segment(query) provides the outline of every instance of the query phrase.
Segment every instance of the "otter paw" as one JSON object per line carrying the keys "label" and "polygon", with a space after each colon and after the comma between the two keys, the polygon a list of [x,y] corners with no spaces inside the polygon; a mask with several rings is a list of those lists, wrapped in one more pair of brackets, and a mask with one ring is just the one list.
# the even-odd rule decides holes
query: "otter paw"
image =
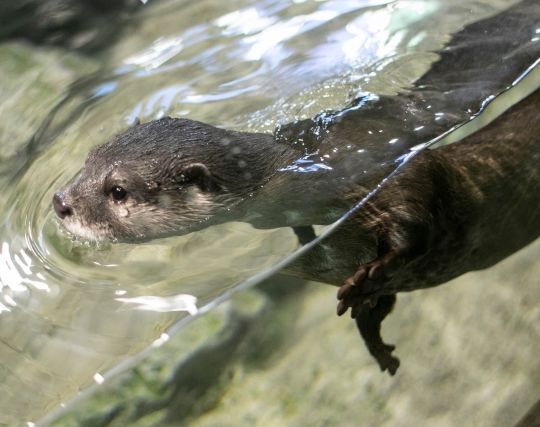
{"label": "otter paw", "polygon": [[[354,275],[346,279],[338,290],[337,297],[339,301],[337,308],[338,317],[342,315],[352,306],[351,317],[356,318],[359,309],[354,309],[362,304],[369,304],[370,307],[374,307],[377,303],[378,297],[376,292],[378,285],[383,283],[387,276],[387,272],[398,257],[398,253],[393,251],[369,263],[360,266]],[[369,281],[370,287],[363,286]]]}
{"label": "otter paw", "polygon": [[350,307],[351,309],[351,318],[356,318],[360,309],[359,307],[363,304],[369,305],[370,307],[374,307],[377,303],[378,297],[375,295],[365,295],[358,286],[349,284],[350,283],[345,282],[338,291],[338,300],[339,300],[336,311],[338,316],[345,314]]}
{"label": "otter paw", "polygon": [[384,346],[387,347],[391,347],[391,350],[384,348],[382,348],[372,354],[376,360],[382,372],[388,371],[391,376],[395,375],[400,365],[399,359],[391,354],[395,346]]}

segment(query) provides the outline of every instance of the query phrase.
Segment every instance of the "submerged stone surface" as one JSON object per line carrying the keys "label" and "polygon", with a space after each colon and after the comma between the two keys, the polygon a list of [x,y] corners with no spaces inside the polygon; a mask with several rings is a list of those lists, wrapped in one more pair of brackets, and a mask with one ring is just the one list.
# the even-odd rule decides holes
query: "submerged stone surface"
{"label": "submerged stone surface", "polygon": [[[540,377],[537,355],[540,351],[540,290],[537,285],[540,267],[535,261],[540,254],[539,241],[488,270],[467,274],[442,287],[400,295],[395,312],[384,326],[384,333],[395,343],[402,361],[402,368],[394,378],[382,374],[361,343],[353,322],[334,316],[332,301],[336,290],[330,287],[275,279],[263,284],[255,297],[254,309],[241,315],[231,305],[202,318],[181,332],[134,370],[116,379],[100,393],[77,407],[55,425],[132,426],[170,425],[211,426],[225,425],[276,426],[310,426],[325,425],[348,426],[414,426],[425,422],[440,426],[507,426],[515,424],[537,399]],[[516,280],[515,271],[522,272]]]}

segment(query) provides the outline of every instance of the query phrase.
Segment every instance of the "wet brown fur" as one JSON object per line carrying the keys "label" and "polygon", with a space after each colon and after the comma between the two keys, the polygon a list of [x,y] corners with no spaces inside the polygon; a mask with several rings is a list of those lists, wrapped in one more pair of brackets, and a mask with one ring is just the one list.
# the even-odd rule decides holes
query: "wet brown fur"
{"label": "wet brown fur", "polygon": [[[382,319],[389,313],[395,301],[395,293],[439,285],[466,272],[489,267],[536,239],[540,233],[540,99],[539,89],[484,128],[458,143],[434,150],[426,150],[417,156],[381,189],[371,200],[344,228],[342,233],[353,233],[357,230],[372,230],[376,244],[376,257],[370,262],[361,264],[355,275],[345,281],[339,292],[338,314],[342,314],[350,307],[362,334],[368,343],[378,343],[371,350],[383,370],[388,369],[393,375],[399,363],[391,354],[392,347],[384,347],[378,333]],[[339,246],[339,232],[326,244]],[[372,317],[378,319],[369,327],[365,326]]]}

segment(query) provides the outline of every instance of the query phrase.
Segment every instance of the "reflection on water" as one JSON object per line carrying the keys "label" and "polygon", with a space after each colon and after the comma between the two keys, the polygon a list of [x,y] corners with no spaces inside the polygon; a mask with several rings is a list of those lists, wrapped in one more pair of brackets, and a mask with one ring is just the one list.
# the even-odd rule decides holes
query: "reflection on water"
{"label": "reflection on water", "polygon": [[[50,292],[50,288],[44,281],[45,279],[41,273],[32,274],[32,260],[23,249],[11,256],[9,245],[7,242],[3,242],[0,254],[0,284],[1,296],[6,305],[0,303],[0,311],[11,311],[9,306],[15,307],[17,304],[13,298],[13,296],[19,293],[28,293],[28,288],[30,287],[40,291]],[[31,277],[35,277],[40,280],[31,279]]]}
{"label": "reflection on water", "polygon": [[[452,31],[509,5],[507,1],[457,1],[452,3],[428,1],[257,1],[242,1],[233,5],[209,1],[192,3],[177,1],[151,4],[132,30],[101,56],[100,62],[85,66],[89,58],[72,58],[74,74],[62,82],[52,82],[40,96],[47,96],[54,115],[42,116],[42,104],[26,110],[36,123],[32,139],[23,132],[25,122],[21,120],[17,152],[2,152],[0,168],[3,187],[8,189],[0,197],[4,220],[0,231],[0,374],[1,380],[0,425],[35,421],[94,383],[101,384],[111,368],[149,346],[158,346],[168,340],[167,328],[249,279],[292,253],[299,246],[291,229],[255,230],[246,224],[232,223],[188,235],[138,244],[93,245],[70,239],[55,223],[50,204],[52,193],[79,170],[90,147],[100,143],[140,118],[143,122],[166,115],[192,118],[230,128],[272,132],[276,124],[310,117],[327,108],[339,108],[361,93],[394,94],[409,84],[427,68]],[[330,166],[311,153],[290,167],[297,171],[324,171]],[[28,85],[48,68],[38,63],[34,75],[26,76]],[[101,70],[68,87],[69,82],[97,67]],[[20,95],[8,92],[8,99],[17,100]]]}
{"label": "reflection on water", "polygon": [[[189,314],[194,315],[198,312],[196,305],[197,298],[191,295],[181,294],[166,298],[154,296],[144,296],[129,298],[120,297],[115,299],[118,301],[129,305],[133,305],[136,309],[160,312],[187,311]],[[122,295],[126,291],[119,291],[116,295]]]}

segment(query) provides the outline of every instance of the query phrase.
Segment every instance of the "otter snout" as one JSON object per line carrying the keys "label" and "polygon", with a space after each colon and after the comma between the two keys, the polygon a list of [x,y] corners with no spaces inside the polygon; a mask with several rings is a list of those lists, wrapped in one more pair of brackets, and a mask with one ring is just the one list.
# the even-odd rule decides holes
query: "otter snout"
{"label": "otter snout", "polygon": [[73,209],[67,204],[65,200],[65,196],[63,192],[56,192],[53,197],[53,205],[55,212],[60,219],[63,219],[73,214]]}

